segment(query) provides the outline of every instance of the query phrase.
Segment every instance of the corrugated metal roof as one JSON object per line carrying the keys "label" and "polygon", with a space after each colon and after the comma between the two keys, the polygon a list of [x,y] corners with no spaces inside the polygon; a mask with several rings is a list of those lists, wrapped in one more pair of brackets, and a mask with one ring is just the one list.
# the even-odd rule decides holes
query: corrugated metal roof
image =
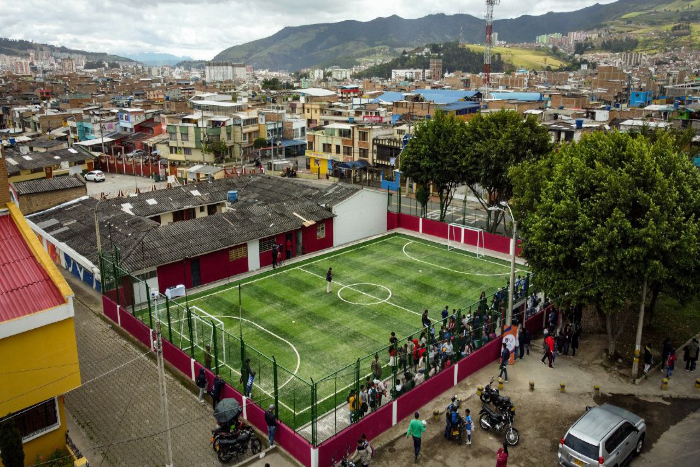
{"label": "corrugated metal roof", "polygon": [[85,181],[77,176],[63,176],[47,179],[39,179],[12,183],[18,195],[23,195],[61,190],[75,188],[85,186]]}
{"label": "corrugated metal roof", "polygon": [[48,274],[35,257],[12,219],[9,215],[0,216],[0,323],[30,315],[66,303],[58,288],[50,278]]}

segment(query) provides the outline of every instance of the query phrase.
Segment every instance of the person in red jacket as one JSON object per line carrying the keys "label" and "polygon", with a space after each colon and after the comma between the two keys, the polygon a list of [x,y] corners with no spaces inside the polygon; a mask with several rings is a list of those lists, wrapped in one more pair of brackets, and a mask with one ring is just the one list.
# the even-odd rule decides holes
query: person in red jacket
{"label": "person in red jacket", "polygon": [[552,363],[552,359],[554,348],[555,343],[553,337],[549,334],[547,330],[545,330],[544,348],[545,352],[541,360],[544,365],[545,361],[548,357],[549,363],[549,368],[553,368]]}
{"label": "person in red jacket", "polygon": [[498,449],[497,454],[497,460],[496,467],[507,467],[508,454],[508,450],[507,445],[505,442],[502,447]]}

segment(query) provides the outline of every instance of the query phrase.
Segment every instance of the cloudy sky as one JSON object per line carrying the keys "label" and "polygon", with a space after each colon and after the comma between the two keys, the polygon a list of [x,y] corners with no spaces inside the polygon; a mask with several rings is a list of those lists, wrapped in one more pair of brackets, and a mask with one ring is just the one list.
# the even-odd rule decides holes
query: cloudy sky
{"label": "cloudy sky", "polygon": [[[407,1],[395,0],[184,0],[32,0],[11,1],[3,1],[0,23],[0,37],[29,40],[91,51],[121,54],[145,52],[161,52],[201,59],[209,59],[225,48],[268,36],[287,26],[340,21],[350,19],[364,21],[395,14],[405,18],[416,18],[435,13],[455,14],[464,13],[483,18],[485,8],[483,0],[411,0]],[[495,18],[510,18],[526,14],[537,15],[552,11],[571,11],[597,3],[610,3],[615,0],[502,0],[495,10]]]}

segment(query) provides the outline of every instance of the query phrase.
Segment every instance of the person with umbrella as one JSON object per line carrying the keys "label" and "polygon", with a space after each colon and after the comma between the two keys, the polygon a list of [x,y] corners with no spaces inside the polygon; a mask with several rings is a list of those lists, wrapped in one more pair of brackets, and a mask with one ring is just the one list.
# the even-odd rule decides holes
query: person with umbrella
{"label": "person with umbrella", "polygon": [[214,379],[211,392],[213,408],[216,409],[222,394],[222,391],[225,383],[224,382],[220,375],[216,374]]}
{"label": "person with umbrella", "polygon": [[234,398],[225,398],[218,403],[214,411],[214,417],[220,426],[230,428],[230,426],[236,422],[241,410],[240,404]]}

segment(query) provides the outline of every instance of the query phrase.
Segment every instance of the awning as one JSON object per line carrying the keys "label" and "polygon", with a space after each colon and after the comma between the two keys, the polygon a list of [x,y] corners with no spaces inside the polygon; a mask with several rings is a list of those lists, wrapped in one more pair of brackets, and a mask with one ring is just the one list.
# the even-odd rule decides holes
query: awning
{"label": "awning", "polygon": [[369,166],[368,162],[364,160],[356,160],[358,161],[347,162],[343,162],[339,164],[335,167],[345,169],[355,169],[364,168]]}

